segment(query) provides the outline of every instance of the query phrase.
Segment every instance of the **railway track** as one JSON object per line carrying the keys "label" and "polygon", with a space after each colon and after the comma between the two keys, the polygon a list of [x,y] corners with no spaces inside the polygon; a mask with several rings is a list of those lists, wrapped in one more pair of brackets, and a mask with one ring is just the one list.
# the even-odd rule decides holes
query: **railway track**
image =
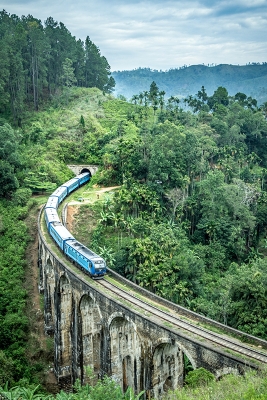
{"label": "railway track", "polygon": [[193,334],[196,340],[205,340],[217,347],[227,350],[261,363],[267,364],[267,352],[260,351],[258,348],[247,345],[236,339],[208,330],[192,322],[186,320],[173,311],[166,311],[159,305],[149,303],[128,292],[115,284],[105,279],[100,280],[96,283],[106,290],[118,296],[120,301],[126,302],[130,306],[146,316],[152,318],[156,318],[161,320],[165,328],[167,323],[171,329],[179,330],[184,332],[192,338]]}

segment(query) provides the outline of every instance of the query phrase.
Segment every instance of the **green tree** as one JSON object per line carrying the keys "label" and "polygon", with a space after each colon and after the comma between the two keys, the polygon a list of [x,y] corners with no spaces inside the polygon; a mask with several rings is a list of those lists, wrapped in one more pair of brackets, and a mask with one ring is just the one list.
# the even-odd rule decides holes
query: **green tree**
{"label": "green tree", "polygon": [[255,205],[259,191],[257,187],[245,183],[240,180],[236,180],[231,184],[224,184],[224,174],[220,171],[208,172],[207,178],[200,183],[198,196],[200,203],[200,212],[199,219],[196,225],[197,228],[194,234],[195,238],[201,239],[202,243],[210,243],[218,242],[228,250],[229,254],[235,257],[239,260],[244,257],[251,244],[255,228],[255,216],[253,212],[253,206]]}
{"label": "green tree", "polygon": [[114,82],[109,80],[110,71],[110,67],[105,57],[101,55],[99,48],[90,40],[89,36],[87,36],[85,42],[85,87],[96,87],[102,90],[108,85],[112,85]]}
{"label": "green tree", "polygon": [[4,197],[9,198],[12,193],[17,189],[18,189],[19,185],[18,181],[14,173],[14,167],[10,165],[7,161],[4,161],[0,160],[0,197]]}
{"label": "green tree", "polygon": [[62,68],[63,72],[61,78],[63,85],[69,88],[70,87],[77,83],[77,80],[74,74],[74,72],[73,63],[71,59],[67,58],[63,61],[62,66]]}
{"label": "green tree", "polygon": [[20,164],[18,151],[17,140],[15,134],[13,130],[9,124],[3,124],[0,128],[0,197],[9,197],[19,186],[18,180],[15,175],[15,169],[19,167]]}
{"label": "green tree", "polygon": [[[5,385],[4,384],[8,381],[11,386],[14,382],[14,378],[13,374],[14,368],[14,363],[11,358],[8,358],[1,349],[0,351],[0,387]],[[1,390],[0,393],[1,395]]]}
{"label": "green tree", "polygon": [[[126,275],[143,286],[170,300],[185,305],[200,292],[200,286],[201,274],[203,271],[203,264],[190,248],[189,244],[182,230],[163,223],[156,225],[150,220],[148,225],[150,230],[142,232],[144,237],[136,237],[128,246],[128,258],[126,262]],[[133,226],[133,232],[136,227]]]}
{"label": "green tree", "polygon": [[208,96],[206,90],[204,86],[202,86],[200,91],[198,91],[197,96],[201,101],[202,105],[206,103],[205,102],[208,100]]}
{"label": "green tree", "polygon": [[232,278],[231,283],[230,295],[232,303],[231,307],[231,311],[228,317],[228,323],[232,326],[256,336],[265,338],[267,334],[266,323],[267,298],[266,285],[267,276],[266,271],[266,260],[264,259],[255,258],[248,264],[244,264],[240,266],[235,265],[230,269],[228,273]]}
{"label": "green tree", "polygon": [[226,88],[219,86],[212,96],[208,98],[207,104],[209,105],[210,109],[214,110],[220,105],[222,105],[227,106],[229,103],[229,99],[228,92]]}
{"label": "green tree", "polygon": [[16,137],[15,133],[11,126],[9,124],[5,123],[6,124],[0,125],[0,159],[8,162],[15,167],[19,166],[20,162],[19,160],[18,147],[18,141]]}
{"label": "green tree", "polygon": [[81,70],[83,74],[84,60],[83,61],[84,54],[83,43],[80,41],[76,41],[69,31],[62,22],[58,23],[52,17],[48,17],[44,24],[44,33],[48,43],[49,43],[49,55],[47,61],[47,81],[50,94],[54,94],[56,89],[60,85],[60,81],[63,74],[63,63],[67,58],[72,60],[72,65],[70,66],[75,68],[75,75],[81,86],[83,83],[83,79],[81,79]]}
{"label": "green tree", "polygon": [[42,94],[44,88],[47,83],[46,77],[47,71],[47,58],[49,54],[49,45],[47,41],[43,31],[43,27],[40,20],[38,20],[29,15],[28,17],[24,18],[24,22],[27,28],[28,52],[27,56],[28,66],[28,81],[30,84],[32,91],[28,91],[28,98],[30,98],[32,92],[34,107],[37,112],[39,106],[39,99]]}
{"label": "green tree", "polygon": [[178,126],[168,121],[166,121],[157,125],[155,129],[156,134],[151,144],[148,177],[149,181],[154,182],[158,181],[162,182],[163,188],[168,188],[181,187],[183,184],[184,171],[185,163],[184,165],[185,157],[183,147],[184,146],[186,137],[181,126]]}
{"label": "green tree", "polygon": [[111,76],[110,76],[107,83],[104,85],[103,90],[103,91],[107,93],[111,93],[115,90],[115,86],[116,84],[115,79]]}
{"label": "green tree", "polygon": [[[10,76],[9,68],[9,64],[8,49],[7,44],[5,39],[0,38],[0,112],[3,112],[8,104],[9,103],[10,95],[7,89],[8,88],[9,74]],[[2,12],[0,15],[0,19],[1,17],[1,16]],[[1,23],[1,19],[0,20],[0,25]]]}

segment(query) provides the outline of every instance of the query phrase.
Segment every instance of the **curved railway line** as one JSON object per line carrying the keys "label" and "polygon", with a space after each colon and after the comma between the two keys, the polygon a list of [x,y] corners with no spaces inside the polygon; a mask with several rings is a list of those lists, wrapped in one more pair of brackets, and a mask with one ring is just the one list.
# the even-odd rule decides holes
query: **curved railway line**
{"label": "curved railway line", "polygon": [[168,311],[164,311],[155,305],[150,304],[147,302],[124,290],[119,286],[104,279],[97,282],[102,288],[117,295],[122,300],[127,302],[130,306],[147,315],[151,318],[151,317],[160,319],[162,324],[166,327],[166,322],[173,329],[177,329],[189,332],[190,336],[194,335],[196,340],[205,340],[210,342],[214,345],[219,346],[224,349],[226,349],[243,356],[265,364],[267,364],[267,352],[260,351],[258,348],[251,347],[237,340],[215,332],[206,329],[197,325],[192,322],[186,321],[183,319],[176,313]]}

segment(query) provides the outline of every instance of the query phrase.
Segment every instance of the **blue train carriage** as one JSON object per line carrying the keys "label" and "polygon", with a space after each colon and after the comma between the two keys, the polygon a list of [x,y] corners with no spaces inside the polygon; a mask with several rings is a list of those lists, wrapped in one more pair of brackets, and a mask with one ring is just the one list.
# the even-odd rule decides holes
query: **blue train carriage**
{"label": "blue train carriage", "polygon": [[93,279],[102,278],[106,273],[106,264],[104,260],[85,246],[79,242],[75,240],[75,241],[65,241],[64,253],[89,274]]}
{"label": "blue train carriage", "polygon": [[44,212],[45,216],[45,220],[48,231],[50,230],[50,224],[53,222],[61,222],[58,215],[57,210],[55,208],[47,207],[49,208],[45,208]]}
{"label": "blue train carriage", "polygon": [[58,207],[59,204],[58,197],[54,196],[50,196],[48,199],[47,203],[46,204],[45,209],[46,209],[50,208],[55,210],[56,211]]}
{"label": "blue train carriage", "polygon": [[49,232],[50,234],[53,238],[62,251],[64,252],[64,245],[67,240],[75,240],[75,239],[71,233],[63,226],[61,222],[51,222],[49,226]]}
{"label": "blue train carriage", "polygon": [[90,181],[91,176],[89,172],[84,172],[86,173],[82,173],[77,176],[79,178],[79,182],[80,186]]}
{"label": "blue train carriage", "polygon": [[63,185],[59,187],[51,194],[50,198],[51,197],[56,197],[58,200],[58,206],[61,203],[68,194],[67,188]]}
{"label": "blue train carriage", "polygon": [[64,187],[65,187],[67,191],[67,195],[71,194],[70,193],[78,188],[79,188],[80,184],[79,179],[80,178],[76,177],[74,178],[73,178],[68,181],[61,186]]}

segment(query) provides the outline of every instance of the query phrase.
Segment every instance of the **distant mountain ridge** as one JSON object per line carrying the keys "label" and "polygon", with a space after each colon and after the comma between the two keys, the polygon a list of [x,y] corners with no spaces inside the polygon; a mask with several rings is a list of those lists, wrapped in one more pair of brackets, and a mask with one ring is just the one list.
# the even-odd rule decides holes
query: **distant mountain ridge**
{"label": "distant mountain ridge", "polygon": [[172,96],[178,96],[183,98],[189,95],[194,95],[204,86],[209,96],[220,86],[225,87],[230,95],[234,95],[239,92],[245,93],[247,96],[251,96],[257,100],[259,105],[267,101],[267,62],[260,64],[251,64],[243,66],[226,64],[222,64],[215,66],[196,65],[163,71],[153,70],[149,68],[140,68],[128,71],[116,71],[111,74],[116,81],[115,96],[122,95],[129,99],[134,95],[149,89],[151,82],[155,81],[160,90],[166,91],[166,98]]}

